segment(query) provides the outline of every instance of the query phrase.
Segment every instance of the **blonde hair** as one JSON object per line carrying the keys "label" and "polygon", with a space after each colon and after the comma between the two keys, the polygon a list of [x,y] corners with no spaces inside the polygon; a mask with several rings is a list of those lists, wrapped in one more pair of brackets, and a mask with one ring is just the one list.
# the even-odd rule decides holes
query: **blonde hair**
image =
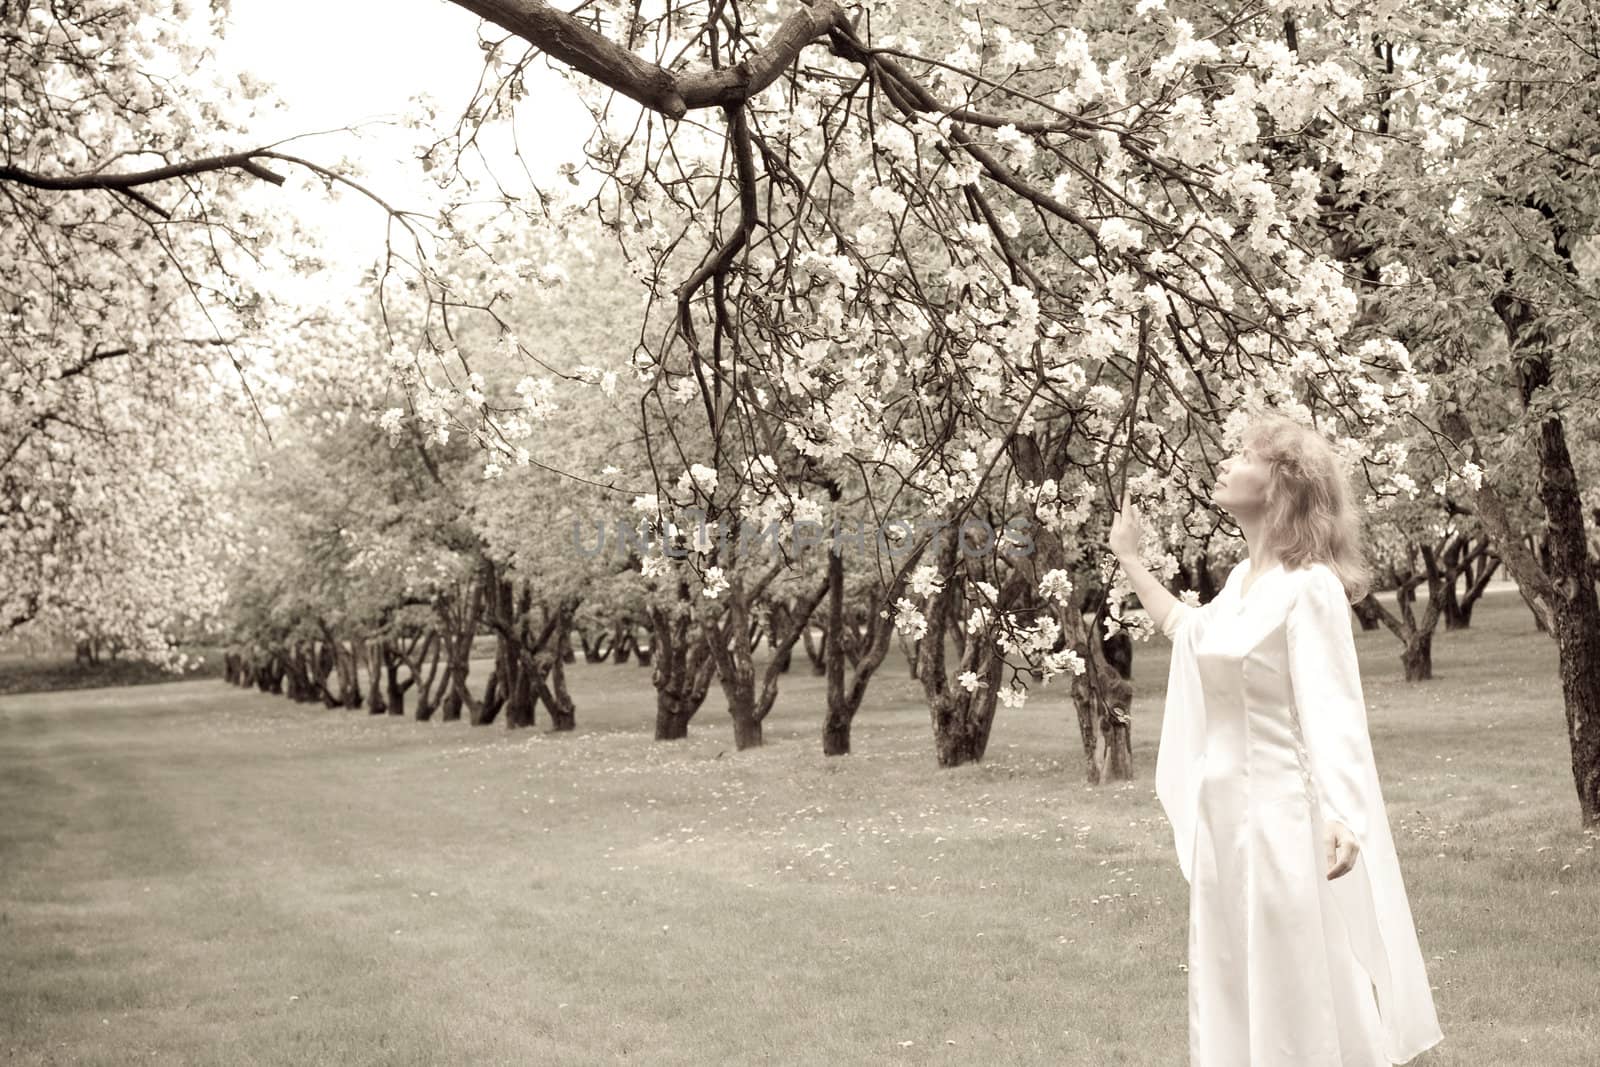
{"label": "blonde hair", "polygon": [[1328,440],[1316,430],[1280,414],[1268,413],[1256,417],[1243,434],[1243,443],[1251,447],[1268,467],[1262,535],[1286,570],[1321,562],[1331,569],[1343,584],[1347,600],[1354,604],[1366,596],[1372,584],[1372,572],[1361,549],[1362,518],[1344,465]]}

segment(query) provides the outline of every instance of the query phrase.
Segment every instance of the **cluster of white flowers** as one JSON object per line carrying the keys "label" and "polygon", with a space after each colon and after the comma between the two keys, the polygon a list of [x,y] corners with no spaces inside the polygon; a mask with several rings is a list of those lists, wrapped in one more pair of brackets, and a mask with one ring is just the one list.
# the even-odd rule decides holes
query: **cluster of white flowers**
{"label": "cluster of white flowers", "polygon": [[705,573],[705,585],[702,591],[702,596],[708,599],[717,599],[722,592],[729,588],[729,584],[722,567],[714,566],[707,569]]}
{"label": "cluster of white flowers", "polygon": [[924,637],[927,631],[927,620],[918,607],[910,600],[902,597],[897,600],[894,619],[897,631],[915,640]]}
{"label": "cluster of white flowers", "polygon": [[876,183],[871,189],[867,198],[875,210],[897,217],[905,212],[907,205],[906,198],[898,192],[886,185]]}
{"label": "cluster of white flowers", "polygon": [[617,373],[592,365],[585,364],[577,367],[574,372],[575,376],[585,385],[599,385],[603,394],[609,397],[614,397],[617,391],[618,377]]}
{"label": "cluster of white flowers", "polygon": [[847,293],[853,291],[859,285],[859,273],[856,266],[845,255],[825,255],[813,249],[807,249],[794,258],[796,268],[820,280],[838,283]]}
{"label": "cluster of white flowers", "polygon": [[918,112],[913,123],[914,132],[920,137],[927,139],[930,144],[936,147],[948,143],[953,121],[949,116],[933,112]]}
{"label": "cluster of white flowers", "polygon": [[407,372],[414,372],[419,362],[419,353],[414,350],[408,350],[401,346],[395,344],[385,355],[385,364],[393,372],[402,376]]}
{"label": "cluster of white flowers", "polygon": [[1009,708],[1016,708],[1021,707],[1025,704],[1028,697],[1028,690],[1014,681],[1000,688],[997,692],[997,697],[1002,705]]}
{"label": "cluster of white flowers", "polygon": [[1092,409],[1110,415],[1117,415],[1121,413],[1124,405],[1124,397],[1120,390],[1111,385],[1103,384],[1098,384],[1089,388],[1086,392],[1085,398]]}
{"label": "cluster of white flowers", "polygon": [[1035,146],[1032,138],[1018,131],[1014,124],[1006,124],[993,131],[993,139],[1004,151],[1009,162],[1018,168],[1023,168],[1034,158]]}
{"label": "cluster of white flowers", "polygon": [[1457,471],[1448,471],[1433,480],[1431,487],[1435,494],[1442,496],[1447,494],[1450,484],[1459,481],[1464,481],[1473,491],[1481,488],[1485,472],[1475,463],[1468,461]]}
{"label": "cluster of white flowers", "polygon": [[534,418],[544,420],[561,408],[552,398],[554,393],[553,383],[547,379],[525,376],[517,382],[515,389],[529,415]]}
{"label": "cluster of white flowers", "polygon": [[1099,241],[1110,252],[1128,252],[1144,247],[1144,232],[1122,217],[1111,217],[1102,220],[1098,232]]}
{"label": "cluster of white flowers", "polygon": [[1077,28],[1058,33],[1060,43],[1054,59],[1056,64],[1063,72],[1076,71],[1077,79],[1058,91],[1052,100],[1052,105],[1062,111],[1077,111],[1087,104],[1103,99],[1120,104],[1127,102],[1126,59],[1119,58],[1106,65],[1104,72],[1092,58],[1086,34]]}
{"label": "cluster of white flowers", "polygon": [[1256,143],[1260,136],[1260,127],[1256,112],[1258,100],[1258,88],[1253,77],[1248,74],[1239,74],[1234,76],[1232,92],[1213,103],[1211,117],[1212,125],[1223,144],[1227,146],[1237,146]]}
{"label": "cluster of white flowers", "polygon": [[716,539],[721,525],[714,521],[709,523],[702,522],[697,524],[691,542],[692,547],[696,553],[703,555],[710,554],[716,546]]}
{"label": "cluster of white flowers", "polygon": [[1065,607],[1070,607],[1073,586],[1068,572],[1062,569],[1051,569],[1040,579],[1039,592],[1042,597],[1053,600]]}
{"label": "cluster of white flowers", "polygon": [[681,492],[690,492],[692,488],[697,488],[708,497],[715,493],[718,482],[718,472],[713,468],[694,462],[687,470],[681,473],[677,481],[677,489]]}
{"label": "cluster of white flowers", "polygon": [[1289,190],[1292,199],[1286,210],[1289,217],[1299,220],[1309,219],[1316,215],[1319,210],[1317,197],[1321,191],[1322,182],[1319,173],[1307,167],[1297,167],[1291,172]]}
{"label": "cluster of white flowers", "polygon": [[936,568],[930,565],[921,565],[913,571],[910,581],[911,588],[917,595],[925,597],[937,596],[943,590],[943,581],[937,573]]}
{"label": "cluster of white flowers", "polygon": [[[1192,24],[1187,19],[1174,19],[1172,51],[1152,62],[1149,73],[1156,79],[1166,79],[1176,72],[1185,71],[1198,63],[1212,63],[1220,58],[1220,50],[1211,40],[1195,38]],[[1141,15],[1148,4],[1158,8],[1164,7],[1162,0],[1142,0],[1139,11]]]}
{"label": "cluster of white flowers", "polygon": [[915,137],[911,131],[898,123],[885,121],[877,125],[873,133],[874,140],[877,146],[889,155],[896,165],[909,170],[915,170],[917,162],[917,150]]}
{"label": "cluster of white flowers", "polygon": [[976,184],[983,168],[977,160],[965,153],[952,155],[938,173],[938,181],[943,188],[952,189]]}
{"label": "cluster of white flowers", "polygon": [[697,382],[690,376],[684,375],[674,384],[671,390],[672,398],[680,405],[686,405],[699,396],[699,388]]}
{"label": "cluster of white flowers", "polygon": [[995,29],[994,37],[998,48],[1000,64],[1005,67],[1023,67],[1035,62],[1037,58],[1035,47],[1026,39],[1015,35],[1008,27],[1000,26]]}
{"label": "cluster of white flowers", "polygon": [[401,431],[406,412],[398,407],[390,407],[378,418],[378,426],[393,439],[397,439]]}

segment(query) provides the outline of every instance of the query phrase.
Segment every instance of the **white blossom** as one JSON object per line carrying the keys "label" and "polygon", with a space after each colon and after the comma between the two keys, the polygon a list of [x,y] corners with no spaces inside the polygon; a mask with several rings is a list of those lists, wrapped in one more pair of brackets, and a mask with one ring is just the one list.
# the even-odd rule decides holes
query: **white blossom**
{"label": "white blossom", "polygon": [[998,690],[997,695],[1001,703],[1006,707],[1012,708],[1024,706],[1028,697],[1028,691],[1014,682]]}
{"label": "white blossom", "polygon": [[1070,606],[1070,598],[1073,586],[1068,572],[1059,568],[1048,571],[1040,580],[1039,592],[1042,597],[1052,599],[1065,606]]}
{"label": "white blossom", "polygon": [[930,565],[923,565],[916,568],[913,572],[910,584],[914,592],[923,597],[938,595],[942,591],[943,585],[934,567]]}
{"label": "white blossom", "polygon": [[897,631],[913,639],[921,639],[927,633],[927,620],[920,610],[907,598],[899,598],[896,603],[895,624]]}
{"label": "white blossom", "polygon": [[705,586],[702,592],[703,597],[710,599],[715,599],[730,586],[722,568],[714,566],[707,569],[705,576]]}

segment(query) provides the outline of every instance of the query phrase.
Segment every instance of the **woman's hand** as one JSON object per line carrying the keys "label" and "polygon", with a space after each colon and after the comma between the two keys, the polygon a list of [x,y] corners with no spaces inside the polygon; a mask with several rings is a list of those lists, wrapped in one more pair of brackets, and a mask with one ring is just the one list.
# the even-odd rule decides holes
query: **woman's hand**
{"label": "woman's hand", "polygon": [[1352,869],[1360,850],[1359,843],[1349,829],[1341,821],[1329,820],[1325,827],[1325,848],[1330,869],[1326,877],[1331,880],[1346,874]]}
{"label": "woman's hand", "polygon": [[1108,540],[1109,547],[1119,560],[1130,558],[1137,559],[1139,555],[1139,547],[1142,537],[1142,524],[1137,510],[1124,493],[1119,514],[1114,516]]}

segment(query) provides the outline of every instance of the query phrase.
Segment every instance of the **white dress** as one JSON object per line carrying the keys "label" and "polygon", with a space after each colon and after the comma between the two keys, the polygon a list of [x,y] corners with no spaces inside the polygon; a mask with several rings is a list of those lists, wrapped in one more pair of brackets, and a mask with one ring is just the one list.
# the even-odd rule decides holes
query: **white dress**
{"label": "white dress", "polygon": [[[1373,761],[1347,599],[1337,575],[1322,562],[1291,571],[1278,564],[1266,569],[1243,595],[1242,580],[1251,568],[1247,559],[1232,571],[1220,594],[1198,610],[1180,602],[1162,624],[1174,644],[1157,765],[1157,793],[1172,825],[1181,870],[1190,884],[1188,1005],[1191,1067],[1368,1067],[1407,1062],[1442,1039]],[[1323,819],[1341,820],[1361,845],[1352,870],[1329,881]]]}

